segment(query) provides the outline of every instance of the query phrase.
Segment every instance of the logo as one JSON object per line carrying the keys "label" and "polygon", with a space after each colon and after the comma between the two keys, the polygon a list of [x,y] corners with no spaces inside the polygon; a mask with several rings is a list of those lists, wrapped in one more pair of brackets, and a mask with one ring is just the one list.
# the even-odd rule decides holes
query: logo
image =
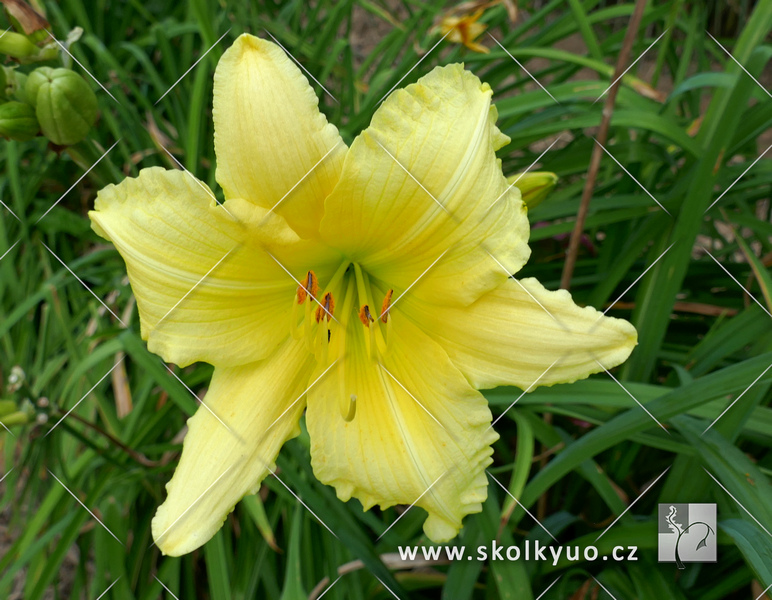
{"label": "logo", "polygon": [[678,569],[684,569],[687,562],[717,562],[716,515],[716,504],[704,503],[670,503],[658,505],[658,562],[676,562]]}

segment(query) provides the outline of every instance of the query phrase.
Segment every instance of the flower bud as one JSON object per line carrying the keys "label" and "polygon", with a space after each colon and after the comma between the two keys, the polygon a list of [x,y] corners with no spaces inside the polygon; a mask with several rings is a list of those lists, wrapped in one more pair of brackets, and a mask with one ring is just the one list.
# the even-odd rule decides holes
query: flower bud
{"label": "flower bud", "polygon": [[0,400],[0,423],[6,426],[25,424],[30,420],[30,413],[22,408],[17,407],[16,403],[10,400]]}
{"label": "flower bud", "polygon": [[72,145],[84,139],[96,119],[97,111],[97,102],[95,94],[83,78],[71,70],[60,68],[41,67],[32,72],[27,79],[26,88],[27,99],[35,108],[40,127],[44,135],[54,143],[60,145]]}
{"label": "flower bud", "polygon": [[510,184],[514,183],[515,186],[520,189],[523,201],[526,206],[531,209],[539,205],[546,197],[556,184],[558,179],[557,174],[550,172],[525,172],[527,173],[516,174],[508,178]]}
{"label": "flower bud", "polygon": [[34,55],[38,53],[39,49],[36,45],[29,40],[27,36],[15,32],[7,31],[4,35],[0,36],[0,53],[5,54],[17,59],[23,59]]}
{"label": "flower bud", "polygon": [[17,411],[0,417],[0,421],[4,426],[8,427],[16,425],[21,425],[25,424],[29,422],[29,417],[25,412]]}
{"label": "flower bud", "polygon": [[36,118],[34,109],[29,105],[21,102],[11,101],[0,105],[0,135],[13,140],[24,141],[31,139],[36,136],[40,128]]}
{"label": "flower bud", "polygon": [[11,400],[4,400],[0,399],[0,417],[17,411],[17,406],[15,402]]}

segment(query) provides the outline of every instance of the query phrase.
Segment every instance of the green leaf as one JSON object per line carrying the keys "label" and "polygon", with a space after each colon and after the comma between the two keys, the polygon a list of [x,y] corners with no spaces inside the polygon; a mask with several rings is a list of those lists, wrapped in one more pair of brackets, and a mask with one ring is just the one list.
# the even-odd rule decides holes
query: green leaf
{"label": "green leaf", "polygon": [[288,559],[281,600],[306,600],[308,596],[303,587],[301,579],[300,553],[301,551],[301,532],[306,510],[299,501],[296,505],[291,524]]}
{"label": "green leaf", "polygon": [[729,534],[762,584],[765,589],[772,584],[772,538],[753,524],[745,520],[735,519],[727,519],[719,522],[719,528]]}

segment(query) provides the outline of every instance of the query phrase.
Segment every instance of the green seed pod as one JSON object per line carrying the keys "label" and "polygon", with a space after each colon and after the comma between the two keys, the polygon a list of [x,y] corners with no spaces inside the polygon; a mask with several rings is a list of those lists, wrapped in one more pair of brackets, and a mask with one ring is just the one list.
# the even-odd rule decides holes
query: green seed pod
{"label": "green seed pod", "polygon": [[555,173],[547,172],[525,172],[527,173],[517,174],[507,178],[510,184],[514,183],[515,186],[520,189],[524,204],[531,210],[542,202],[557,183],[558,178]]}
{"label": "green seed pod", "polygon": [[37,118],[44,135],[54,143],[60,145],[72,145],[85,138],[96,119],[97,111],[97,102],[95,94],[83,78],[71,70],[60,68],[41,67],[32,72],[26,80],[26,95],[28,102],[35,106]]}
{"label": "green seed pod", "polygon": [[21,102],[11,101],[0,105],[0,135],[13,140],[20,141],[25,141],[31,139],[36,136],[40,129],[38,122],[35,116],[35,110],[29,105]]}
{"label": "green seed pod", "polygon": [[33,107],[36,106],[36,100],[39,89],[44,83],[50,83],[53,78],[54,69],[50,67],[39,67],[30,73],[26,79],[25,90],[26,96],[28,101]]}
{"label": "green seed pod", "polygon": [[15,75],[16,85],[13,94],[13,98],[21,102],[29,104],[27,100],[26,91],[26,82],[28,77],[24,74],[16,71]]}

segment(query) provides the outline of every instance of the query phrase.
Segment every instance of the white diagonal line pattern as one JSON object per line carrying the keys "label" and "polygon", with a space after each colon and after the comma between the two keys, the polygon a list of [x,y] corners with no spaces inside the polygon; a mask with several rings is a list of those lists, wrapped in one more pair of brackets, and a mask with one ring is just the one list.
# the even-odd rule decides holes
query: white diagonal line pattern
{"label": "white diagonal line pattern", "polygon": [[296,404],[313,388],[315,384],[323,378],[342,358],[338,358],[326,369],[298,396],[296,400],[291,403],[266,429],[264,435],[268,433],[273,426]]}
{"label": "white diagonal line pattern", "polygon": [[265,33],[269,35],[277,45],[279,45],[286,54],[312,79],[316,84],[320,86],[322,90],[329,95],[332,100],[339,104],[339,101],[331,94],[327,88],[318,81],[306,68],[303,64],[299,61],[279,42],[277,38],[268,31],[264,29]]}
{"label": "white diagonal line pattern", "polygon": [[535,600],[540,600],[557,582],[561,579],[562,575],[556,578],[552,583],[537,596]]}
{"label": "white diagonal line pattern", "polygon": [[232,219],[237,220],[235,216],[218,200],[208,187],[204,185],[202,181],[197,178],[164,146],[160,146],[166,153],[178,166],[181,169],[193,179],[201,189],[217,203]]}
{"label": "white diagonal line pattern", "polygon": [[730,191],[733,186],[771,149],[772,149],[772,145],[771,145],[765,149],[742,173],[742,174],[735,179],[721,194],[705,211],[706,214],[716,203],[720,201],[725,194]]}
{"label": "white diagonal line pattern", "polygon": [[120,580],[121,576],[120,575],[115,581],[110,584],[95,600],[99,600]]}
{"label": "white diagonal line pattern", "polygon": [[101,155],[88,170],[84,172],[78,180],[63,194],[60,197],[44,214],[37,219],[36,224],[38,223],[72,191],[101,161],[121,140],[120,137],[116,142]]}
{"label": "white diagonal line pattern", "polygon": [[406,394],[407,394],[433,419],[443,430],[447,432],[447,430],[442,424],[420,401],[397,379],[381,362],[378,363],[382,370],[388,374]]}
{"label": "white diagonal line pattern", "polygon": [[2,205],[17,221],[21,222],[21,220],[15,213],[6,203],[1,200],[0,201],[0,205]]}
{"label": "white diagonal line pattern", "polygon": [[392,310],[399,300],[400,300],[420,281],[428,271],[432,268],[449,252],[452,246],[439,255],[404,291],[378,316],[381,318]]}
{"label": "white diagonal line pattern", "polygon": [[427,51],[405,75],[397,81],[398,82],[384,94],[376,104],[380,104],[396,87],[414,70],[419,66],[421,62],[427,58],[431,53],[449,34],[453,30],[451,29],[446,33]]}
{"label": "white diagonal line pattern", "polygon": [[320,524],[326,528],[334,537],[339,538],[326,523],[288,486],[279,478],[275,471],[268,468],[269,472],[273,475],[275,479],[281,483],[281,485],[285,487],[296,499],[301,504],[318,520]]}
{"label": "white diagonal line pattern", "polygon": [[124,546],[123,542],[88,508],[56,475],[50,470],[50,469],[46,469],[51,476],[78,502],[106,531],[120,544]]}
{"label": "white diagonal line pattern", "polygon": [[772,535],[767,528],[754,517],[752,513],[739,502],[735,496],[731,494],[723,484],[710,473],[707,469],[703,467],[706,473],[738,504],[756,523],[762,529],[772,538]]}
{"label": "white diagonal line pattern", "polygon": [[[13,437],[16,437],[8,427],[1,421],[0,420],[0,425],[2,425],[3,429],[9,434]],[[1,479],[0,479],[1,482],[3,480]]]}
{"label": "white diagonal line pattern", "polygon": [[596,358],[595,361],[617,384],[633,401],[648,414],[650,418],[654,420],[664,431],[671,435],[668,429],[658,420],[652,414],[639,400],[632,395],[622,383],[618,381],[608,369],[599,361]]}
{"label": "white diagonal line pattern", "polygon": [[[1,421],[0,420],[0,425],[2,425],[3,429],[9,434],[13,437],[16,437],[8,427]],[[2,480],[3,479],[0,479],[0,483]]]}
{"label": "white diagonal line pattern", "polygon": [[674,242],[662,252],[635,280],[635,281],[626,288],[603,312],[596,321],[596,323],[601,320],[602,316],[606,314],[614,305],[618,303],[625,294],[636,285],[645,274],[656,265],[656,263],[676,244]]}
{"label": "white diagonal line pattern", "polygon": [[559,543],[556,537],[523,505],[519,501],[503,484],[488,471],[486,469],[486,473],[514,500],[516,504],[522,508],[526,514],[540,526],[556,543]]}
{"label": "white diagonal line pattern", "polygon": [[272,253],[266,250],[266,252],[280,267],[283,270],[295,281],[299,287],[303,287],[308,295],[310,297],[317,303],[328,316],[331,319],[340,325],[340,323],[326,307],[296,278]]}
{"label": "white diagonal line pattern", "polygon": [[597,139],[593,137],[595,141],[608,156],[632,179],[665,213],[672,217],[672,214],[649,192],[627,169],[600,143]]}
{"label": "white diagonal line pattern", "polygon": [[399,598],[382,580],[377,576],[371,573],[381,584],[390,594],[399,600]]}
{"label": "white diagonal line pattern", "polygon": [[230,250],[210,268],[192,288],[173,306],[164,314],[162,318],[157,321],[153,327],[153,329],[157,329],[163,321],[167,318],[170,313],[176,309],[179,304],[185,300],[226,258],[237,249],[235,247]]}
{"label": "white diagonal line pattern", "polygon": [[232,464],[223,471],[223,473],[216,478],[187,508],[171,523],[163,533],[156,538],[151,546],[158,543],[174,526],[179,520],[183,518],[208,491],[226,474],[231,470],[234,465]]}
{"label": "white diagonal line pattern", "polygon": [[343,141],[339,139],[308,171],[308,172],[299,179],[270,209],[263,218],[264,221],[301,183],[320,165]]}
{"label": "white diagonal line pattern", "polygon": [[772,98],[772,94],[730,53],[710,32],[706,30],[707,35],[738,65],[766,94]]}
{"label": "white diagonal line pattern", "polygon": [[605,529],[599,535],[596,539],[596,542],[612,528],[632,507],[637,501],[641,498],[669,471],[671,467],[669,466],[648,486],[636,497],[612,523]]}
{"label": "white diagonal line pattern", "polygon": [[747,294],[768,316],[772,317],[772,313],[758,300],[724,267],[704,246],[702,248],[715,263]]}
{"label": "white diagonal line pattern", "polygon": [[231,27],[208,49],[204,52],[184,74],[153,104],[157,105],[165,96],[171,92],[190,71],[198,65],[200,61],[204,59],[213,48],[229,33],[232,27]]}
{"label": "white diagonal line pattern", "polygon": [[112,373],[114,369],[120,365],[126,356],[124,354],[97,382],[94,386],[92,386],[74,406],[69,409],[45,435],[44,437],[50,435],[57,426],[68,416],[73,412],[81,402],[90,395],[99,384]]}
{"label": "white diagonal line pattern", "polygon": [[21,238],[12,245],[0,256],[0,260],[1,260],[12,250],[21,242]]}
{"label": "white diagonal line pattern", "polygon": [[729,411],[735,403],[741,399],[748,390],[755,385],[772,367],[772,363],[739,395],[739,396],[726,407],[703,432],[701,436],[705,434],[708,430],[712,428],[719,419],[723,417],[725,413]]}
{"label": "white diagonal line pattern", "polygon": [[120,105],[120,103],[104,85],[89,71],[85,68],[83,64],[78,61],[61,42],[49,31],[45,30],[48,34],[64,52],[86,72],[116,103]]}
{"label": "white diagonal line pattern", "polygon": [[450,470],[447,470],[441,474],[432,483],[414,502],[410,504],[408,508],[400,514],[394,522],[381,533],[378,537],[376,541],[379,541],[390,529],[394,527],[401,518],[416,504],[420,501],[422,497],[428,493]]}
{"label": "white diagonal line pattern", "polygon": [[341,574],[317,597],[317,600],[320,600],[343,576],[342,574]]}
{"label": "white diagonal line pattern", "polygon": [[502,268],[509,278],[516,282],[524,292],[538,305],[559,325],[566,331],[570,329],[564,324],[535,297],[518,279],[514,277],[512,273],[489,251],[483,246],[483,248],[490,257]]}
{"label": "white diagonal line pattern", "polygon": [[518,61],[490,32],[486,32],[491,39],[528,75],[553,101],[559,105],[562,104],[525,68],[523,64]]}
{"label": "white diagonal line pattern", "polygon": [[392,160],[420,187],[426,194],[430,196],[445,213],[450,214],[446,207],[430,192],[426,188],[393,154],[378,140],[371,134],[369,134],[370,136],[382,150],[387,153]]}
{"label": "white diagonal line pattern", "polygon": [[[15,469],[15,467],[11,467],[0,479],[0,483],[2,483],[7,476]],[[2,37],[1,35],[0,37]]]}
{"label": "white diagonal line pattern", "polygon": [[762,591],[755,599],[756,600],[760,600],[764,595],[768,591],[772,588],[772,584],[770,584],[767,588]]}
{"label": "white diagonal line pattern", "polygon": [[175,600],[179,600],[177,596],[155,575],[152,576],[158,581],[158,582]]}
{"label": "white diagonal line pattern", "polygon": [[591,576],[596,583],[614,600],[617,600],[615,596],[593,575],[591,575]]}
{"label": "white diagonal line pattern", "polygon": [[493,203],[492,202],[486,210],[487,213],[512,187],[515,187],[516,183],[536,165],[541,159],[561,138],[561,136],[558,136],[533,162],[529,165],[527,169],[518,175],[518,176]]}
{"label": "white diagonal line pattern", "polygon": [[491,423],[487,429],[492,428],[518,401],[536,385],[546,374],[562,357],[558,357],[544,372],[542,372],[539,376],[534,382],[529,385],[527,389],[522,392],[495,420]]}
{"label": "white diagonal line pattern", "polygon": [[126,328],[126,325],[115,312],[108,307],[103,300],[77,276],[49,247],[42,241],[40,243],[46,248],[51,255],[55,257],[57,261],[65,267],[65,269],[77,279],[85,289],[89,291],[94,298],[119,322]]}
{"label": "white diagonal line pattern", "polygon": [[235,432],[208,406],[204,400],[198,397],[198,396],[165,362],[164,365],[169,372],[183,385],[196,400],[200,404],[209,411],[211,415],[226,428],[230,433],[236,437],[244,444],[246,442]]}
{"label": "white diagonal line pattern", "polygon": [[593,103],[594,104],[598,102],[632,67],[664,36],[670,28],[666,28],[638,57],[603,91]]}

